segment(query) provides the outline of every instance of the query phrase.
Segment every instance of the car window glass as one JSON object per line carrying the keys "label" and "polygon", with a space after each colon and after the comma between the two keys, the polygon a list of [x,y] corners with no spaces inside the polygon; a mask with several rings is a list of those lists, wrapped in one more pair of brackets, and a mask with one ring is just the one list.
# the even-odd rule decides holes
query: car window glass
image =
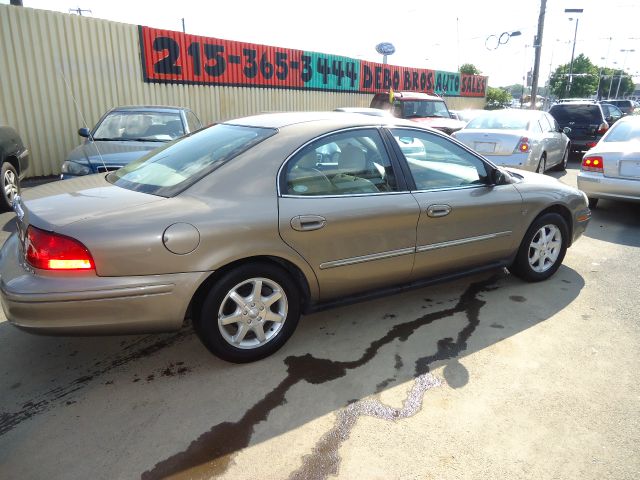
{"label": "car window glass", "polygon": [[450,140],[434,134],[414,130],[392,129],[392,133],[406,159],[418,190],[427,190],[445,188],[453,188],[487,183],[487,169],[484,162]]}
{"label": "car window glass", "polygon": [[308,145],[295,155],[287,164],[285,170],[284,194],[305,196],[367,194],[397,191],[397,185],[392,166],[379,133],[376,129],[360,129],[326,136]]}
{"label": "car window glass", "polygon": [[560,105],[554,105],[549,112],[559,123],[566,124],[571,121],[580,124],[596,124],[602,122],[602,114],[599,105],[579,105],[564,104]]}
{"label": "car window glass", "polygon": [[93,135],[95,140],[133,140],[168,141],[183,136],[185,132],[179,113],[171,113],[128,111],[116,111],[108,114],[97,127]]}
{"label": "car window glass", "polygon": [[615,106],[611,106],[609,109],[609,114],[612,118],[617,120],[618,119],[622,117],[622,112],[619,108]]}
{"label": "car window glass", "polygon": [[190,132],[194,132],[202,127],[202,125],[200,121],[195,114],[191,111],[187,111],[186,114],[187,124]]}
{"label": "car window glass", "polygon": [[637,121],[633,122],[624,120],[616,123],[602,140],[604,142],[625,142],[633,140],[640,141],[640,122]]}
{"label": "car window glass", "polygon": [[546,114],[544,114],[540,116],[540,123],[543,131],[548,132],[553,132],[555,131],[554,127],[553,122],[551,122]]}
{"label": "car window glass", "polygon": [[531,131],[539,134],[546,130],[543,126],[542,127],[539,120],[534,120],[531,122],[530,129]]}
{"label": "car window glass", "polygon": [[468,129],[484,129],[519,130],[524,130],[528,129],[530,121],[530,117],[517,112],[494,112],[482,115],[475,118],[469,122],[465,128]]}

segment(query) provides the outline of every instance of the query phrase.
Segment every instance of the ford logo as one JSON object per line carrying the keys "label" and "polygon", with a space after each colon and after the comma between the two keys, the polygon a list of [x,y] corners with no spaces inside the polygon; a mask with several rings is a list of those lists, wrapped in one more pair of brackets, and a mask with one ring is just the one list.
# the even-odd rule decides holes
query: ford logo
{"label": "ford logo", "polygon": [[383,42],[376,45],[375,50],[376,48],[377,53],[384,55],[391,55],[396,52],[395,51],[395,47],[391,43],[387,42]]}

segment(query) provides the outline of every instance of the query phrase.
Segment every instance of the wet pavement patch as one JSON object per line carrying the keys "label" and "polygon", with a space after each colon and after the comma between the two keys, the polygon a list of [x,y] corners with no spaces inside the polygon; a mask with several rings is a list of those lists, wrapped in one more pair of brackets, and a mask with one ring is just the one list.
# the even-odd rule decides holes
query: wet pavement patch
{"label": "wet pavement patch", "polygon": [[509,299],[515,302],[520,303],[524,302],[528,299],[524,298],[526,297],[515,295],[511,296],[509,296]]}
{"label": "wet pavement patch", "polygon": [[479,311],[486,302],[477,298],[480,292],[497,289],[494,285],[499,277],[495,276],[487,280],[471,284],[461,296],[455,306],[426,314],[416,319],[394,325],[385,335],[371,342],[359,358],[352,361],[339,361],[317,358],[309,354],[287,357],[284,361],[287,368],[287,375],[275,388],[247,410],[238,421],[219,423],[193,441],[186,449],[158,463],[152,469],[142,473],[142,479],[179,478],[208,478],[221,475],[227,471],[235,453],[249,446],[255,426],[265,421],[272,411],[286,403],[286,393],[295,385],[303,381],[316,386],[345,376],[348,371],[361,367],[374,358],[382,347],[396,341],[405,341],[418,329],[439,320],[461,313],[466,315],[467,323],[458,333],[456,338],[447,337],[437,341],[437,351],[433,354],[418,359],[414,365],[415,378],[412,390],[418,392],[415,399],[410,395],[402,410],[395,410],[382,404],[365,400],[357,402],[347,407],[355,409],[348,414],[339,412],[336,424],[333,428],[335,441],[324,437],[318,443],[311,454],[306,456],[301,470],[293,473],[291,478],[325,478],[337,468],[339,460],[335,458],[333,446],[341,444],[348,435],[361,411],[374,412],[387,419],[407,418],[400,415],[415,414],[421,405],[424,392],[436,384],[433,376],[428,375],[434,363],[455,358],[467,348],[467,342],[479,324]]}
{"label": "wet pavement patch", "polygon": [[[0,437],[20,424],[36,415],[46,412],[55,406],[57,402],[82,389],[94,379],[123,366],[154,354],[191,336],[193,332],[191,329],[183,329],[177,333],[159,340],[154,340],[158,337],[154,335],[145,336],[124,348],[125,354],[105,361],[105,365],[71,381],[64,385],[56,387],[46,392],[41,394],[22,405],[18,411],[10,412],[0,412]],[[107,385],[112,384],[112,380],[103,383]],[[139,378],[132,381],[138,382]]]}

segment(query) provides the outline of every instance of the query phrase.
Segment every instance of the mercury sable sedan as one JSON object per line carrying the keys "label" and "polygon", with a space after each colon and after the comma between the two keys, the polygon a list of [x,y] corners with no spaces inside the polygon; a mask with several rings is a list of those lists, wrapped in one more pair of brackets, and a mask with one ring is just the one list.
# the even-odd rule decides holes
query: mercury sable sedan
{"label": "mercury sable sedan", "polygon": [[353,301],[373,293],[390,292],[405,284],[416,286],[472,272],[504,266],[527,281],[545,280],[559,268],[567,248],[584,232],[590,217],[585,194],[539,174],[503,170],[444,134],[400,119],[327,112],[260,115],[217,124],[175,141],[116,171],[36,187],[14,202],[18,228],[0,251],[0,286],[3,309],[12,324],[34,332],[69,334],[116,334],[179,329],[186,318],[191,318],[197,333],[211,352],[231,362],[246,362],[265,357],[280,348],[293,333],[301,314],[345,300]]}

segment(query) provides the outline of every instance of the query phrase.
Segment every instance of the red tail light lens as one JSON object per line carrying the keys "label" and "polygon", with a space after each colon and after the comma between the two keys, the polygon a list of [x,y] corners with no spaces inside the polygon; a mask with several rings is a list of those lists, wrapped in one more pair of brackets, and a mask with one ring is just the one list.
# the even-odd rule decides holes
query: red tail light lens
{"label": "red tail light lens", "polygon": [[69,237],[42,230],[32,226],[28,226],[25,245],[26,255],[26,259],[33,267],[48,270],[93,270],[95,267],[91,254],[83,244],[76,240]]}
{"label": "red tail light lens", "polygon": [[530,149],[529,139],[526,137],[522,137],[519,142],[514,151],[514,153],[528,153]]}
{"label": "red tail light lens", "polygon": [[597,132],[595,132],[599,135],[603,135],[609,129],[609,125],[606,123],[602,123],[598,128]]}
{"label": "red tail light lens", "polygon": [[601,156],[585,155],[583,158],[581,168],[584,171],[591,171],[596,172],[603,173],[603,159]]}
{"label": "red tail light lens", "polygon": [[587,141],[586,146],[588,149],[594,148],[597,144],[597,142],[588,142]]}

